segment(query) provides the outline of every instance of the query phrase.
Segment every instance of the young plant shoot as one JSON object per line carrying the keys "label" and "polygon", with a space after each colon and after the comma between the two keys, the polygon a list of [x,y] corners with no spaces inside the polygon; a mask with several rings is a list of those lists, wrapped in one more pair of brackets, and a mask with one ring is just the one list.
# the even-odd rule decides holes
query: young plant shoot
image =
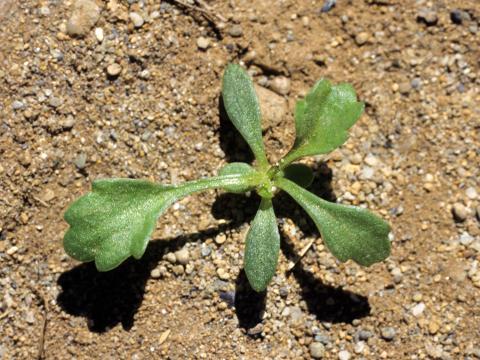
{"label": "young plant shoot", "polygon": [[222,93],[224,105],[228,116],[250,147],[256,159],[254,166],[244,163],[231,163],[222,168],[216,177],[201,179],[177,185],[162,185],[143,180],[125,179],[102,179],[93,182],[92,191],[75,201],[65,213],[65,219],[70,226],[64,237],[64,249],[71,257],[84,262],[95,261],[98,271],[108,271],[118,266],[131,255],[138,260],[144,253],[158,218],[173,203],[194,192],[216,188],[235,193],[255,191],[262,197],[259,208],[246,235],[244,265],[247,278],[253,289],[259,292],[265,290],[275,273],[280,249],[280,237],[271,198],[281,189],[299,203],[316,225],[326,246],[336,258],[343,262],[351,259],[361,265],[368,266],[385,259],[390,254],[389,225],[379,217],[362,208],[331,203],[320,198],[307,190],[313,178],[312,171],[307,166],[294,162],[303,157],[329,153],[344,143],[348,136],[348,129],[359,119],[365,105],[357,100],[354,89],[348,84],[333,85],[326,79],[319,80],[304,98],[297,102],[295,112],[296,139],[293,146],[283,159],[272,165],[267,159],[262,138],[260,108],[251,78],[241,66],[229,64],[224,73]]}

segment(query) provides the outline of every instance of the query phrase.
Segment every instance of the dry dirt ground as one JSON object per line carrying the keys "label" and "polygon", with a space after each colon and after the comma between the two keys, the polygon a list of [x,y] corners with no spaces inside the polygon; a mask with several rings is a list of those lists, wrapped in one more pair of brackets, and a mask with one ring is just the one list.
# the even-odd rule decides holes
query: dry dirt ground
{"label": "dry dirt ground", "polygon": [[[208,21],[202,13],[173,1],[147,0],[104,0],[77,28],[67,28],[75,0],[0,0],[0,311],[0,359],[33,359],[42,352],[45,359],[302,359],[480,359],[480,76],[480,4],[478,0],[339,0],[331,10],[322,13],[323,0],[253,0],[207,1],[210,13]],[[71,201],[89,190],[92,180],[103,177],[133,177],[168,183],[214,175],[227,161],[252,159],[223,113],[219,99],[222,72],[228,62],[241,62],[259,85],[266,107],[265,139],[272,160],[278,159],[293,142],[293,105],[318,78],[352,82],[367,110],[351,132],[350,140],[325,161],[307,159],[317,175],[312,191],[332,200],[366,206],[388,220],[392,227],[392,255],[384,262],[364,269],[351,262],[340,264],[327,252],[310,220],[286,195],[280,195],[275,204],[283,240],[278,272],[266,294],[257,294],[248,288],[242,271],[243,239],[259,199],[210,191],[181,200],[162,217],[144,258],[139,261],[130,260],[110,273],[97,273],[92,264],[81,264],[67,257],[62,248],[62,237],[67,227],[61,216]],[[292,271],[287,272],[288,261],[311,240],[315,243]],[[84,30],[84,37],[68,35]]]}

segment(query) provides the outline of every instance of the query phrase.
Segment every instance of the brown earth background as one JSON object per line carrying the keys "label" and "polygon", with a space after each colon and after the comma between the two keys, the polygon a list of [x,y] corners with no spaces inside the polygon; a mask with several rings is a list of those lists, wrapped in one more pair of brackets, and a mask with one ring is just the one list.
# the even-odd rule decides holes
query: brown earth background
{"label": "brown earth background", "polygon": [[[76,1],[42,0],[0,1],[0,359],[33,359],[42,353],[45,359],[342,359],[480,359],[480,105],[480,2],[475,0],[428,1],[420,0],[339,0],[333,9],[322,13],[323,1],[291,1],[241,0],[180,3],[176,1],[144,0],[98,2],[94,22],[84,18],[79,37],[67,25]],[[367,207],[389,221],[392,227],[392,255],[384,262],[365,269],[351,262],[339,263],[326,250],[311,220],[284,194],[274,202],[282,237],[282,251],[277,272],[266,294],[256,294],[248,287],[242,270],[244,237],[258,204],[258,198],[211,191],[184,198],[162,216],[145,255],[140,261],[129,260],[111,273],[97,273],[92,264],[81,264],[69,258],[62,249],[62,238],[67,226],[61,217],[70,202],[88,191],[94,178],[129,177],[172,183],[213,175],[228,161],[250,161],[251,155],[223,114],[219,97],[222,73],[228,62],[242,63],[257,82],[264,113],[264,138],[272,162],[286,152],[294,141],[293,106],[319,78],[352,83],[366,106],[365,114],[352,129],[349,141],[326,159],[307,158],[316,175],[312,191],[330,200]],[[311,241],[313,245],[290,273],[287,264]],[[192,7],[208,9],[207,15]]]}

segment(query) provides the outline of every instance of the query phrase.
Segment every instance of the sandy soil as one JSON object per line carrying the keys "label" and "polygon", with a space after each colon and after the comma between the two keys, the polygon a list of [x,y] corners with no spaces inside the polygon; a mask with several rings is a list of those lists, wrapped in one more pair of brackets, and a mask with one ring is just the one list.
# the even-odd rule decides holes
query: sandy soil
{"label": "sandy soil", "polygon": [[[480,106],[480,3],[475,0],[430,1],[416,0],[339,0],[331,11],[321,12],[323,1],[256,0],[209,1],[210,19],[173,1],[145,0],[97,2],[98,11],[83,17],[84,37],[69,36],[67,23],[74,10],[74,0],[0,0],[0,232],[0,359],[28,359],[42,356],[47,359],[343,359],[480,359]],[[326,251],[311,220],[284,194],[275,201],[283,243],[278,272],[266,294],[256,294],[247,286],[242,269],[244,236],[259,199],[210,191],[181,200],[162,217],[143,260],[130,260],[112,272],[98,274],[92,264],[79,264],[64,254],[61,241],[67,225],[61,217],[70,202],[89,190],[92,180],[101,177],[133,177],[169,183],[214,175],[225,162],[252,158],[223,113],[219,100],[221,75],[228,62],[239,62],[249,70],[268,104],[265,110],[265,141],[273,162],[288,150],[294,136],[292,111],[296,100],[320,77],[353,83],[367,110],[351,132],[351,139],[325,161],[308,159],[316,174],[313,191],[331,200],[365,206],[387,219],[393,227],[392,257],[367,269],[349,262],[340,264]],[[315,243],[291,273],[287,271],[288,261],[311,240]],[[182,249],[182,262],[173,254]]]}

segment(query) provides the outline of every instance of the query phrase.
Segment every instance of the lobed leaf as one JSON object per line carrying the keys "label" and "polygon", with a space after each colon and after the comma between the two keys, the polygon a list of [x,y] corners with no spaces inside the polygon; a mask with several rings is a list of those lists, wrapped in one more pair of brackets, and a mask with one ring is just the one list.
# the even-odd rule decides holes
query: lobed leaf
{"label": "lobed leaf", "polygon": [[326,79],[322,79],[316,83],[307,95],[305,99],[297,102],[295,112],[295,117],[296,139],[293,147],[284,160],[286,165],[301,157],[328,153],[343,144],[348,139],[348,129],[358,120],[364,109],[364,104],[357,101],[356,94],[352,86],[345,83],[334,86]]}
{"label": "lobed leaf", "polygon": [[230,186],[247,186],[249,180],[241,175],[228,175],[207,179],[202,179],[177,186],[164,186],[141,180],[127,179],[110,179],[94,181],[91,192],[78,199],[69,207],[64,216],[65,220],[70,226],[64,237],[64,248],[68,255],[82,262],[95,261],[98,271],[107,271],[116,267],[130,256],[138,259],[143,255],[158,218],[171,204],[190,193],[211,188],[220,188]]}
{"label": "lobed leaf", "polygon": [[276,182],[280,188],[285,191],[300,204],[313,220],[319,230],[324,242],[333,255],[343,262],[351,259],[363,266],[369,266],[386,258],[390,255],[389,225],[379,217],[362,208],[331,203],[324,200],[286,179],[280,179]]}
{"label": "lobed leaf", "polygon": [[268,163],[265,153],[262,136],[261,127],[261,113],[259,104],[252,80],[246,71],[238,65],[234,64],[229,64],[224,73],[222,89],[222,95],[224,106],[229,118],[240,133],[249,145],[254,155],[261,167],[266,167]]}
{"label": "lobed leaf", "polygon": [[280,237],[273,207],[270,199],[262,198],[260,206],[248,232],[246,240],[245,250],[244,265],[245,272],[248,280],[253,289],[258,292],[265,290],[275,273],[279,255],[280,245]]}

